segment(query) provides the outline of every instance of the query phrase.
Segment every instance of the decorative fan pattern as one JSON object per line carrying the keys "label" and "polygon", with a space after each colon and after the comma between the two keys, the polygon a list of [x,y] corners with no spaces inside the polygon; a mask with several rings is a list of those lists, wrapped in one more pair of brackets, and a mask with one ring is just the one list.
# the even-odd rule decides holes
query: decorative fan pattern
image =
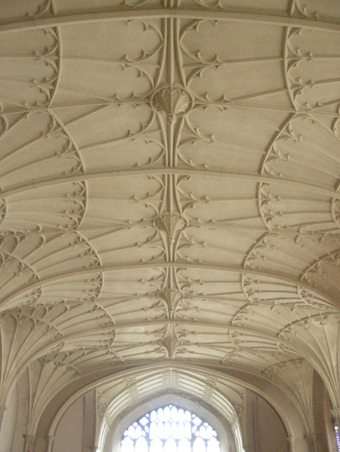
{"label": "decorative fan pattern", "polygon": [[[340,97],[340,52],[336,1],[287,1],[185,0],[177,2],[107,0],[102,2],[54,0],[12,3],[5,1],[0,13],[0,320],[1,370],[0,405],[6,406],[12,387],[26,367],[34,375],[48,375],[40,400],[35,396],[31,411],[32,435],[53,394],[78,377],[90,374],[96,379],[95,369],[123,369],[148,363],[215,366],[227,375],[230,370],[285,384],[287,394],[296,393],[296,375],[303,368],[307,385],[312,365],[325,381],[334,407],[340,406],[339,344],[340,238]],[[307,420],[311,417],[303,393],[292,396]]]}

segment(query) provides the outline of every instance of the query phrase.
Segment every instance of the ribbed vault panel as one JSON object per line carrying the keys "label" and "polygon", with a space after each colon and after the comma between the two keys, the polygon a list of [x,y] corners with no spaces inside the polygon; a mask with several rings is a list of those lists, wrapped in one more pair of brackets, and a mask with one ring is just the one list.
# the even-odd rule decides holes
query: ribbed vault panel
{"label": "ribbed vault panel", "polygon": [[55,387],[61,387],[75,377],[100,368],[177,360],[196,364],[220,366],[227,372],[230,367],[269,378],[284,372],[288,365],[297,369],[305,359],[333,384],[333,399],[339,395],[336,349],[338,339],[340,224],[339,88],[340,50],[335,20],[337,2],[263,1],[185,1],[172,5],[147,2],[84,1],[54,1],[4,2],[0,15],[0,191],[0,260],[2,373],[5,377],[1,401],[8,398],[7,385],[37,358],[65,364],[68,374],[55,377]]}

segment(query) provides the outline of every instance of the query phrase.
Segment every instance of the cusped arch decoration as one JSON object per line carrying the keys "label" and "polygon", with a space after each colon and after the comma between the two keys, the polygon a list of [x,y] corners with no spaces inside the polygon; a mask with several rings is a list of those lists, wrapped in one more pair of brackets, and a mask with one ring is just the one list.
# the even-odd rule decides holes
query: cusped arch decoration
{"label": "cusped arch decoration", "polygon": [[212,452],[220,452],[220,442],[217,433],[211,425],[191,411],[184,409],[179,406],[170,404],[150,411],[132,423],[124,432],[121,442],[121,452],[131,452],[135,451],[146,452],[165,452],[170,450],[173,452],[195,452],[203,449]]}
{"label": "cusped arch decoration", "polygon": [[[123,410],[118,410],[121,405],[119,400],[114,400],[106,412],[100,429],[99,440],[99,452],[121,452],[121,440],[127,428],[137,420],[147,413],[170,404],[191,412],[210,425],[214,430],[220,442],[220,452],[244,452],[241,435],[240,426],[238,421],[231,425],[230,420],[222,413],[198,398],[188,395],[190,394],[171,392],[173,393],[159,394],[151,399],[146,399],[134,407]],[[110,423],[108,412],[113,405],[117,405],[116,417]]]}
{"label": "cusped arch decoration", "polygon": [[239,389],[230,384],[230,397],[219,390],[218,385],[218,379],[201,374],[171,366],[151,370],[145,375],[138,373],[133,376],[124,379],[118,386],[104,385],[97,390],[97,402],[99,407],[100,425],[97,435],[98,452],[120,452],[120,443],[125,430],[135,421],[151,410],[170,404],[178,406],[195,414],[210,424],[216,432],[220,440],[221,446],[221,452],[244,452],[240,416],[242,416],[242,396]]}
{"label": "cusped arch decoration", "polygon": [[[50,438],[56,437],[59,423],[66,412],[77,399],[90,391],[95,390],[96,394],[97,425],[94,441],[96,452],[120,452],[120,442],[125,429],[137,419],[150,410],[170,403],[188,409],[207,421],[216,430],[221,442],[221,452],[244,452],[243,445],[244,440],[241,425],[246,398],[245,391],[249,390],[263,398],[274,408],[281,419],[288,437],[296,437],[298,441],[292,450],[305,450],[305,438],[307,430],[306,420],[301,413],[297,401],[293,401],[272,382],[266,378],[243,374],[244,382],[230,370],[228,376],[215,370],[205,370],[193,365],[177,365],[173,362],[171,366],[161,364],[144,366],[133,372],[125,370],[92,382],[70,396],[65,396],[60,402],[59,408],[50,425],[45,427],[40,421],[38,429]],[[222,447],[232,446],[230,450]]]}

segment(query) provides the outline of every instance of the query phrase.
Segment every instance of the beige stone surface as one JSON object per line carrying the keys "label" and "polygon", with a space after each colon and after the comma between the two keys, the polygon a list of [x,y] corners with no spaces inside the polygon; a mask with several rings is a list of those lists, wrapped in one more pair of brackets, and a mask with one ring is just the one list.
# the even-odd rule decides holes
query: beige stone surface
{"label": "beige stone surface", "polygon": [[[324,381],[334,408],[340,406],[339,342],[340,244],[340,49],[337,1],[268,1],[233,0],[133,1],[2,0],[0,11],[0,325],[1,359],[0,405],[7,405],[12,389],[27,366],[35,376],[42,361],[49,376],[31,411],[33,431],[54,395],[80,376],[89,375],[94,383],[104,370],[112,372],[145,366],[199,366],[202,371],[214,368],[225,375],[239,374],[238,390],[231,385],[225,397],[241,411],[242,383],[247,378],[281,387],[313,434],[307,388],[314,368]],[[161,387],[164,376],[159,375],[153,384]],[[205,390],[195,386],[202,398]],[[189,385],[190,374],[182,382]]]}

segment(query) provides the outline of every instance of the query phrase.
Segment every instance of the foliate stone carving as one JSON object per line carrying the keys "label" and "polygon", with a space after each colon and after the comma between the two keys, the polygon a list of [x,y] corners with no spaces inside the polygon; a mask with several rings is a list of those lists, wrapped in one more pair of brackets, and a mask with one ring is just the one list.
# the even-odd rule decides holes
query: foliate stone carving
{"label": "foliate stone carving", "polygon": [[65,196],[66,204],[68,202],[69,208],[62,213],[63,223],[58,224],[58,228],[64,230],[73,229],[78,228],[83,220],[86,209],[87,192],[85,182],[74,182],[73,185],[72,190],[68,192]]}
{"label": "foliate stone carving", "polygon": [[191,110],[193,105],[193,101],[191,96],[180,84],[175,84],[171,86],[166,85],[160,88],[155,92],[151,99],[151,104],[153,109],[158,113],[163,114],[167,116],[168,123],[172,124],[177,118],[182,116],[186,114]]}
{"label": "foliate stone carving", "polygon": [[52,3],[51,0],[46,0],[39,5],[36,5],[36,7],[35,11],[29,12],[26,15],[27,18],[30,18],[37,19],[43,15],[49,12]]}
{"label": "foliate stone carving", "polygon": [[161,340],[160,338],[159,344],[165,351],[168,359],[170,360],[174,360],[179,347],[182,345],[182,341],[179,339],[178,334],[176,330],[176,326],[173,324],[168,324],[166,328],[166,331]]}
{"label": "foliate stone carving", "polygon": [[[184,21],[177,17],[140,20],[139,11],[125,22],[118,20],[114,29],[128,32],[129,39],[113,40],[109,37],[96,48],[88,45],[94,32],[106,23],[91,24],[92,30],[81,31],[82,46],[71,47],[78,33],[66,24],[42,31],[21,49],[16,38],[10,46],[13,70],[19,60],[18,73],[24,75],[22,93],[4,104],[5,117],[0,103],[0,136],[5,150],[1,160],[6,159],[4,189],[0,201],[0,222],[17,237],[29,237],[6,256],[2,247],[0,257],[2,296],[14,312],[0,317],[3,372],[8,382],[36,356],[45,367],[34,402],[38,408],[55,390],[76,376],[112,365],[114,371],[131,368],[134,360],[156,362],[154,355],[160,355],[161,367],[165,358],[210,365],[211,360],[261,373],[281,377],[299,363],[292,350],[316,353],[311,340],[328,337],[337,319],[329,316],[327,303],[307,291],[308,277],[317,283],[340,270],[340,256],[325,248],[326,258],[307,271],[304,282],[295,268],[308,252],[308,263],[320,258],[321,253],[310,237],[338,236],[340,224],[340,202],[333,200],[332,211],[337,230],[331,222],[329,203],[338,190],[339,160],[331,141],[339,138],[340,119],[333,112],[338,99],[330,100],[329,109],[319,110],[318,84],[333,83],[332,75],[319,76],[319,60],[327,73],[326,59],[334,60],[328,36],[313,39],[305,29],[292,26],[314,16],[314,5],[304,5],[305,0],[290,0],[284,42],[280,26],[267,37],[269,48],[236,45],[249,23],[230,28],[229,21],[192,20]],[[157,378],[165,380],[162,388],[181,390],[181,379],[191,381],[192,369],[181,374],[171,370],[163,377],[157,368]],[[223,382],[202,374],[201,385],[205,402],[215,402]],[[53,0],[35,0],[29,11],[32,19],[53,15]],[[125,381],[132,404],[143,396],[136,377]],[[287,238],[282,246],[276,234],[266,236],[255,203],[256,188],[262,221],[268,230],[280,230]],[[194,0],[197,6],[224,9],[225,0]],[[144,0],[118,0],[120,9],[142,6]],[[103,418],[108,406],[98,397],[98,411]],[[264,33],[255,34],[256,20],[251,26],[254,45]],[[332,355],[324,353],[325,367],[331,368]],[[255,76],[241,81],[236,75],[251,72]],[[67,50],[64,63],[58,32]],[[79,71],[88,73],[81,84],[76,76]],[[320,117],[314,125],[303,117]],[[311,178],[320,165],[320,180]],[[292,251],[287,265],[282,254]],[[243,396],[240,400],[238,414],[243,412]],[[172,83],[169,74],[184,84]],[[24,74],[24,61],[31,70]],[[276,84],[276,64],[280,74]],[[167,369],[178,366],[168,362]],[[285,100],[291,95],[291,107]],[[4,410],[0,405],[0,421]]]}
{"label": "foliate stone carving", "polygon": [[[335,270],[340,267],[340,253],[338,249],[335,250],[326,254],[311,264],[302,274],[301,279],[307,281],[310,285],[314,287],[318,287],[321,283],[322,278],[326,276],[327,269],[332,268]],[[327,285],[330,288],[330,283],[334,286],[334,282],[328,277],[329,281]]]}
{"label": "foliate stone carving", "polygon": [[301,335],[301,331],[298,329],[304,329],[305,331],[309,330],[313,326],[324,326],[334,318],[338,317],[337,313],[330,312],[325,314],[317,313],[319,314],[310,315],[293,321],[287,325],[278,332],[278,337],[288,342],[292,342],[292,337]]}
{"label": "foliate stone carving", "polygon": [[[24,31],[25,37],[21,42],[25,41],[30,42],[31,48],[28,52],[29,45],[21,54],[9,51],[6,57],[17,59],[19,65],[25,64],[26,71],[17,71],[20,66],[12,65],[8,65],[7,76],[5,80],[2,76],[1,83],[1,90],[7,90],[6,97],[10,103],[14,102],[19,106],[31,110],[43,107],[49,107],[53,100],[55,91],[58,84],[59,70],[59,41],[58,30],[55,28],[41,28],[33,33],[39,33],[39,40],[42,45],[36,45],[30,32]],[[51,0],[48,0],[46,5],[37,6],[35,12],[26,16],[35,20],[48,11]],[[4,111],[7,107],[1,106],[0,111]],[[4,128],[0,126],[0,130]]]}
{"label": "foliate stone carving", "polygon": [[24,300],[25,300],[23,304],[24,306],[28,306],[36,304],[38,304],[43,292],[42,286],[38,286],[40,287],[35,288],[31,291],[24,295]]}
{"label": "foliate stone carving", "polygon": [[160,231],[161,235],[166,235],[166,236],[172,244],[181,232],[182,232],[187,228],[188,224],[187,220],[177,212],[165,212],[155,219],[154,224],[155,228]]}
{"label": "foliate stone carving", "polygon": [[290,16],[297,15],[301,15],[306,18],[311,19],[318,19],[318,12],[315,10],[306,5],[304,1],[302,4],[300,0],[293,0],[291,4],[289,15],[290,13]]}
{"label": "foliate stone carving", "polygon": [[275,379],[278,374],[283,370],[283,371],[290,372],[289,367],[292,366],[297,367],[295,368],[300,368],[303,362],[303,358],[295,358],[291,359],[287,359],[283,361],[278,362],[271,365],[262,371],[262,375],[270,379]]}
{"label": "foliate stone carving", "polygon": [[181,291],[177,289],[171,289],[167,287],[162,291],[160,299],[164,302],[166,308],[167,318],[171,320],[173,320],[175,317],[176,312],[178,307],[180,303],[183,298],[183,295]]}
{"label": "foliate stone carving", "polygon": [[[314,294],[306,289],[300,286],[298,286],[297,291],[299,298],[303,304],[303,306],[316,309],[319,311],[329,311],[330,307],[329,303],[327,300],[316,294]],[[298,304],[295,305],[298,306]]]}

